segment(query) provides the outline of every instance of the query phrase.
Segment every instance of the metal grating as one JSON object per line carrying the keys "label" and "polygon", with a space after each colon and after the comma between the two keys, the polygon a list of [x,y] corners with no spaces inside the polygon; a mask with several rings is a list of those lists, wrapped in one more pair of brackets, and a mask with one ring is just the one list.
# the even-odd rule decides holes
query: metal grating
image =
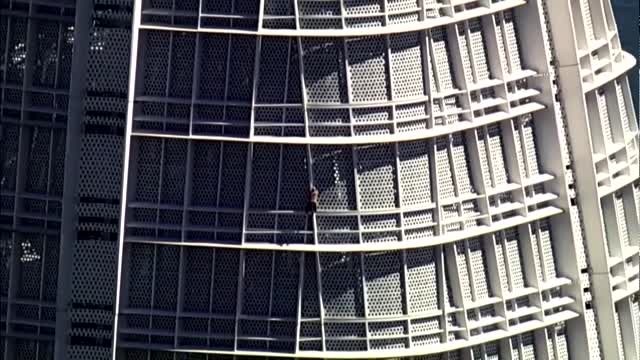
{"label": "metal grating", "polygon": [[[88,13],[77,13],[72,2],[9,0],[0,5],[1,206],[0,271],[1,357],[15,359],[52,358],[54,349],[67,359],[106,359],[114,356],[125,359],[211,359],[290,354],[349,357],[349,353],[370,352],[371,356],[424,354],[427,359],[570,358],[568,351],[586,344],[579,323],[565,329],[563,322],[587,312],[592,348],[573,356],[596,357],[612,346],[598,331],[610,330],[607,312],[589,315],[592,294],[570,284],[597,285],[554,256],[559,250],[577,249],[580,270],[593,271],[589,262],[598,249],[579,248],[595,233],[583,231],[579,212],[590,213],[577,182],[584,178],[582,160],[571,158],[571,143],[562,139],[560,148],[548,134],[575,135],[559,125],[575,108],[561,105],[573,98],[559,93],[555,63],[532,61],[524,56],[536,51],[557,60],[547,26],[562,28],[540,1],[541,13],[516,1],[390,0],[227,0],[149,0],[95,0],[93,7],[88,31],[75,30]],[[625,152],[605,164],[612,172],[629,157],[637,142],[619,78],[615,84],[617,104],[596,91],[600,104],[590,124],[601,124],[610,143],[624,138]],[[617,38],[608,22],[610,7],[604,4],[596,15],[592,1],[573,4],[572,11],[582,7],[587,38],[607,41],[615,51]],[[633,243],[634,209],[623,209],[623,199],[614,196],[614,218],[625,219],[617,231],[623,244]],[[318,212],[305,212],[311,184],[320,191]],[[80,40],[88,40],[87,70],[77,63]],[[619,316],[618,341],[624,341],[629,329],[625,318]],[[626,247],[624,267],[633,268],[638,256]],[[617,177],[611,177],[601,189],[619,193]],[[579,41],[580,53],[590,54],[593,41]],[[564,225],[571,224],[579,244],[572,244]],[[604,72],[618,75],[619,62],[613,61]],[[615,293],[619,303],[629,296],[621,286]],[[135,74],[128,73],[133,39]],[[621,58],[600,52],[598,61]],[[453,351],[438,355],[439,343]],[[531,42],[541,32],[545,45]],[[635,181],[625,168],[623,180]],[[76,187],[78,194],[62,194]],[[75,95],[82,86],[84,99]]]}

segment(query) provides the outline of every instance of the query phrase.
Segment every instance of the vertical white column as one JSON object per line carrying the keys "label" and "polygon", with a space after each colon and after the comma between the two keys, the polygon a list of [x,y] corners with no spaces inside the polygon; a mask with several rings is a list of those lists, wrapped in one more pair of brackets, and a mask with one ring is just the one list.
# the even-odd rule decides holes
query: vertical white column
{"label": "vertical white column", "polygon": [[[573,44],[573,46],[556,47],[557,60],[559,64],[560,88],[562,92],[567,118],[571,121],[569,125],[569,136],[572,146],[580,151],[574,152],[574,166],[578,180],[576,186],[582,212],[585,218],[585,235],[591,268],[592,291],[594,298],[593,303],[597,305],[596,311],[601,343],[605,353],[612,358],[617,358],[617,346],[614,316],[615,310],[611,293],[611,280],[609,274],[609,260],[607,256],[607,241],[604,229],[602,209],[601,208],[591,140],[590,117],[596,115],[587,111],[581,68],[578,59],[578,51],[591,41],[581,42],[584,29],[580,27],[580,20],[584,17],[574,12],[576,8],[563,1],[547,1],[551,30],[556,44]],[[573,343],[572,350],[577,349],[583,346],[575,343],[576,337],[569,337]],[[583,12],[589,1],[583,1]],[[588,26],[586,32],[591,33]],[[590,15],[585,20],[591,20]]]}
{"label": "vertical white column", "polygon": [[[127,113],[123,153],[124,151],[121,199],[120,218],[118,244],[116,283],[116,296],[114,304],[114,311],[113,340],[111,354],[112,360],[116,360],[118,335],[118,330],[120,307],[120,300],[122,288],[122,264],[126,219],[126,210],[128,198],[128,182],[131,147],[131,139],[136,85],[140,28],[142,1],[134,1],[132,21],[131,42],[131,49],[129,73],[129,83]],[[90,3],[83,0],[77,0],[78,3]],[[62,252],[60,258],[62,264]]]}

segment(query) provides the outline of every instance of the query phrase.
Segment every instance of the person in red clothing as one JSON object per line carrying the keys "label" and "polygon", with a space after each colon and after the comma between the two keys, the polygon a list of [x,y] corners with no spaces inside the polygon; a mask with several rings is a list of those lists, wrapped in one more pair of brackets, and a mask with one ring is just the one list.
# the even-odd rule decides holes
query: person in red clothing
{"label": "person in red clothing", "polygon": [[308,196],[308,201],[306,211],[309,212],[314,213],[316,212],[318,207],[319,193],[316,187],[311,185]]}

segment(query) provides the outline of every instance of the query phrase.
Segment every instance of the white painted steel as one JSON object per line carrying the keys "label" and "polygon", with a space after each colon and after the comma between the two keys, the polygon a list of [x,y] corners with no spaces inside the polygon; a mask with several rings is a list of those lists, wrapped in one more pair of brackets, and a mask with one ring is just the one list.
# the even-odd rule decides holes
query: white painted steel
{"label": "white painted steel", "polygon": [[[442,356],[489,358],[498,352],[507,358],[586,358],[597,353],[585,319],[596,298],[615,285],[601,284],[596,252],[611,241],[592,239],[590,217],[592,204],[606,212],[609,200],[613,212],[601,219],[615,223],[632,270],[639,253],[628,246],[637,222],[620,223],[623,216],[633,219],[637,210],[622,211],[624,195],[616,195],[616,206],[606,197],[637,182],[637,130],[624,74],[634,63],[619,47],[619,40],[602,13],[581,29],[569,9],[610,9],[597,1],[415,1],[364,1],[264,1],[250,11],[203,2],[190,11],[144,6],[140,26],[140,53],[131,139],[138,148],[128,164],[138,184],[128,186],[127,217],[122,231],[127,261],[144,261],[129,253],[138,247],[167,248],[230,254],[239,266],[238,278],[230,277],[234,332],[206,342],[204,334],[178,328],[170,335],[179,350],[218,354],[300,357],[365,357],[411,356],[461,349]],[[195,52],[195,76],[183,76],[188,94],[169,93],[171,80],[155,85],[155,79],[171,79],[175,68],[155,73],[166,66],[154,44],[173,43],[178,36],[187,36]],[[194,159],[176,170],[188,179],[191,198],[167,199],[144,183],[176,169],[166,161],[177,154],[152,155],[168,145],[192,148]],[[293,258],[291,315],[282,317],[272,313],[277,277],[259,277],[276,271],[276,257]],[[135,340],[148,331],[121,324],[118,343],[124,348],[152,348],[162,345]],[[124,316],[161,316],[123,291],[119,304]],[[583,171],[580,149],[592,148],[595,155],[602,151],[603,175]],[[307,185],[318,186],[321,196],[319,212],[307,218],[303,211]],[[566,53],[585,57],[583,75],[567,74]],[[225,317],[212,309],[220,300],[205,298],[211,332]],[[602,55],[596,59],[581,38],[567,39],[567,35],[587,31]],[[292,321],[298,331],[290,337],[272,334],[270,328]],[[173,107],[185,108],[190,115],[187,127],[167,113]],[[604,139],[590,141],[576,129],[598,125],[593,134],[608,134]],[[176,210],[185,217],[173,225],[157,218]],[[602,329],[607,310],[593,311],[593,327]],[[582,118],[572,115],[575,101],[590,103]],[[605,185],[590,192],[584,189],[584,175]],[[245,72],[249,92],[244,96],[237,74]],[[434,299],[421,294],[421,287],[433,285]],[[152,113],[154,104],[163,104],[165,115]],[[122,279],[131,292],[138,279]],[[398,327],[381,333],[377,324]],[[520,336],[519,328],[541,329]],[[177,309],[176,324],[188,316]],[[207,195],[208,187],[218,188],[216,197]],[[618,333],[633,328],[620,322]],[[598,335],[601,346],[614,344]],[[581,283],[586,270],[592,283]],[[161,180],[161,190],[174,186]]]}
{"label": "white painted steel", "polygon": [[[622,50],[609,0],[121,0],[69,1],[9,0],[0,6],[1,215],[0,260],[0,359],[239,359],[251,356],[278,358],[544,359],[639,359],[640,215],[639,131],[626,75],[636,60]],[[319,210],[312,215],[304,212],[310,185],[320,190]]]}

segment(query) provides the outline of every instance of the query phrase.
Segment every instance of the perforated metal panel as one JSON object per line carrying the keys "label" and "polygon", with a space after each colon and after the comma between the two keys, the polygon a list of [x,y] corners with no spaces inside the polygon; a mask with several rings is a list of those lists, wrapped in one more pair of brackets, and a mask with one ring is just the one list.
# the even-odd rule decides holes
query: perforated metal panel
{"label": "perforated metal panel", "polygon": [[522,135],[523,137],[522,142],[524,146],[524,150],[526,153],[526,162],[528,166],[528,176],[534,176],[540,173],[538,150],[535,140],[535,126],[533,121],[529,118],[525,118],[522,124]]}
{"label": "perforated metal panel", "polygon": [[616,336],[618,348],[618,354],[620,358],[625,358],[624,344],[623,343],[621,327],[620,320],[620,312],[617,308],[614,314],[614,319],[616,332]]}
{"label": "perforated metal panel", "polygon": [[593,308],[588,308],[585,314],[585,318],[587,325],[587,335],[589,342],[589,348],[592,358],[600,359],[602,355],[600,342],[599,335],[600,337],[598,326],[596,322],[595,313]]}
{"label": "perforated metal panel", "polygon": [[512,11],[505,11],[504,14],[504,24],[506,43],[509,55],[509,61],[511,68],[511,72],[517,72],[522,70],[522,66],[520,56],[520,48],[519,50],[520,43],[518,37],[514,16]]}
{"label": "perforated metal panel", "polygon": [[605,91],[604,89],[600,89],[596,92],[597,106],[599,113],[599,117],[602,124],[602,131],[607,142],[608,143],[613,143],[613,136],[611,126],[611,122],[609,117],[609,113]]}
{"label": "perforated metal panel", "polygon": [[[87,86],[78,177],[78,232],[73,252],[69,359],[104,359],[111,356],[111,342],[116,335],[116,359],[210,359],[302,353],[306,356],[347,357],[369,351],[372,357],[395,353],[429,359],[568,358],[568,343],[583,344],[580,331],[558,325],[585,312],[579,275],[572,266],[556,261],[559,250],[571,252],[581,219],[564,210],[581,204],[569,176],[572,157],[555,146],[562,116],[551,60],[557,56],[546,29],[548,14],[539,23],[526,18],[537,12],[517,1],[375,0],[155,1],[97,0],[89,38]],[[14,14],[35,12],[12,1],[2,16],[2,212],[3,226],[51,230],[14,232],[1,238],[2,258],[13,265],[2,268],[0,279],[12,289],[2,296],[3,331],[18,332],[17,322],[37,322],[41,334],[55,317],[56,262],[67,137],[63,118],[68,107],[73,28]],[[601,125],[612,141],[625,139],[625,151],[638,148],[623,83],[602,102],[589,126]],[[48,357],[51,339],[33,341],[12,335],[0,350],[11,348],[12,358]],[[592,14],[583,25],[600,40],[603,16]],[[319,189],[318,212],[307,212],[310,185]],[[135,73],[128,76],[129,40],[133,39]],[[57,109],[47,116],[33,115],[30,107]],[[616,218],[633,215],[619,204],[614,209]],[[530,41],[542,33],[547,53]],[[579,268],[589,270],[588,249],[581,256]],[[609,167],[633,160],[621,154]],[[73,11],[56,14],[71,24]],[[637,224],[627,221],[625,234],[637,229]],[[594,3],[576,4],[589,14]],[[606,191],[616,192],[612,173]],[[546,56],[547,61],[529,58],[532,53]],[[638,254],[623,265],[632,268]],[[616,43],[607,32],[611,50]]]}
{"label": "perforated metal panel", "polygon": [[65,163],[65,153],[69,100],[69,85],[75,4],[71,3],[35,3],[31,1],[6,1],[0,4],[0,103],[0,160],[2,164],[0,170],[0,287],[0,359],[53,359],[57,308],[61,240],[60,236]]}
{"label": "perforated metal panel", "polygon": [[433,49],[433,67],[435,70],[437,78],[439,91],[446,90],[454,88],[453,72],[452,73],[449,49],[447,38],[448,34],[446,28],[442,27],[438,27],[430,30],[431,38]]}
{"label": "perforated metal panel", "polygon": [[591,6],[589,0],[581,0],[580,5],[579,5],[582,13],[582,17],[584,24],[584,30],[586,34],[587,39],[592,41],[595,40],[595,34],[592,16],[591,10]]}
{"label": "perforated metal panel", "polygon": [[510,182],[509,176],[505,164],[505,160],[504,147],[501,132],[499,126],[492,126],[487,128],[488,136],[488,142],[490,153],[492,171],[494,176],[494,186],[496,187]]}
{"label": "perforated metal panel", "polygon": [[478,19],[474,19],[469,21],[468,27],[471,52],[473,57],[476,81],[488,80],[490,78],[487,51],[483,37],[482,22]]}

